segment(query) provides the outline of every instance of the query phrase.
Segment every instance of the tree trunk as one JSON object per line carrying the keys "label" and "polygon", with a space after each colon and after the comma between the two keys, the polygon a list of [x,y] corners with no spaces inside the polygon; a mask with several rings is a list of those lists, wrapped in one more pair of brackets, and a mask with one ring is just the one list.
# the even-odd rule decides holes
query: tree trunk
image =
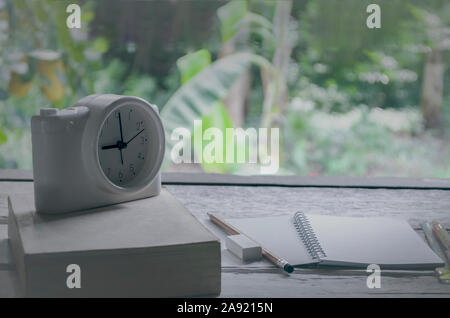
{"label": "tree trunk", "polygon": [[[276,40],[276,49],[272,63],[277,70],[282,81],[286,82],[291,54],[292,52],[292,43],[290,43],[289,34],[289,28],[292,6],[292,0],[282,0],[277,2],[273,20],[274,33]],[[281,125],[282,116],[285,111],[285,106],[288,100],[288,92],[286,86],[276,87],[274,86],[270,87],[269,79],[265,78],[268,74],[263,74],[263,83],[265,94],[265,98],[263,110],[262,123],[265,126],[277,127]],[[274,116],[271,108],[275,107],[278,116]]]}
{"label": "tree trunk", "polygon": [[279,71],[282,77],[286,78],[288,70],[290,60],[290,56],[292,51],[292,46],[289,40],[289,30],[290,18],[292,6],[292,0],[277,1],[277,3],[273,21],[275,38],[276,38],[277,46],[273,59],[273,64]]}
{"label": "tree trunk", "polygon": [[[250,88],[251,80],[251,74],[249,70],[245,70],[240,76],[231,87],[227,95],[223,101],[227,109],[231,119],[235,127],[243,127],[246,115],[246,104]],[[233,40],[230,40],[222,46],[219,56],[221,58],[234,53],[235,49],[235,44]],[[245,31],[241,33],[241,41],[249,35]]]}
{"label": "tree trunk", "polygon": [[442,128],[442,111],[443,89],[443,80],[444,70],[443,51],[434,49],[427,53],[424,69],[424,75],[422,87],[421,107],[425,128],[430,129]]}
{"label": "tree trunk", "polygon": [[249,70],[246,70],[235,82],[232,86],[224,102],[235,127],[243,127],[245,119],[246,113],[246,104],[251,82],[251,75]]}

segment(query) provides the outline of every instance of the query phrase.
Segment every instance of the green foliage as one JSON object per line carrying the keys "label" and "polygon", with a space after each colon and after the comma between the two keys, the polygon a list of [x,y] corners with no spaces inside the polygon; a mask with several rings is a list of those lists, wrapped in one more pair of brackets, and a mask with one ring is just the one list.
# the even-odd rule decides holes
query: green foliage
{"label": "green foliage", "polygon": [[1,127],[0,128],[0,145],[7,141],[8,138],[7,135]]}
{"label": "green foliage", "polygon": [[239,24],[245,16],[247,11],[247,2],[240,0],[233,0],[218,9],[217,13],[221,24],[221,28],[222,42],[224,43],[230,40],[239,30]]}
{"label": "green foliage", "polygon": [[[220,30],[222,37],[222,44],[232,41],[236,45],[245,50],[251,49],[255,53],[267,58],[272,57],[276,47],[276,42],[273,25],[269,18],[261,14],[251,10],[253,6],[254,2],[249,2],[241,0],[233,0],[219,8],[217,12],[220,22]],[[272,7],[274,3],[266,2],[263,7]],[[264,1],[259,1],[258,4],[264,3]],[[244,35],[241,37],[238,35]]]}
{"label": "green foliage", "polygon": [[[203,136],[205,131],[210,128],[218,128],[220,131],[225,132],[227,128],[234,128],[233,124],[225,107],[222,102],[218,101],[212,107],[210,114],[202,117],[202,126],[194,127],[193,134]],[[233,164],[221,163],[216,162],[208,163],[203,160],[202,167],[205,172],[224,173],[231,173],[237,170],[237,165]],[[227,139],[224,132],[222,136],[223,152],[223,157],[225,162],[226,155],[232,141]],[[207,145],[211,140],[203,143],[202,149],[198,149],[194,144],[194,152],[198,155],[200,151],[203,153]],[[241,149],[246,145],[237,144],[235,149]],[[236,155],[238,150],[234,151]]]}
{"label": "green foliage", "polygon": [[[450,155],[450,148],[445,140],[437,139],[430,134],[416,131],[417,127],[420,122],[420,113],[415,109],[393,110],[370,109],[366,107],[354,108],[348,112],[340,113],[330,113],[305,106],[307,100],[297,101],[288,116],[289,120],[283,131],[287,162],[284,164],[297,174],[306,175],[342,175],[369,176],[398,176],[427,175],[435,177],[448,177],[448,163],[441,159]],[[420,137],[410,138],[412,134]]]}
{"label": "green foliage", "polygon": [[99,37],[93,43],[92,47],[94,51],[100,53],[104,53],[108,51],[109,45],[107,39]]}
{"label": "green foliage", "polygon": [[153,77],[139,75],[135,74],[131,74],[126,81],[126,88],[123,92],[124,95],[135,96],[151,101],[155,100],[156,90],[157,92],[157,86],[156,81]]}
{"label": "green foliage", "polygon": [[211,55],[209,51],[204,49],[188,54],[182,57],[177,60],[177,66],[179,71],[181,75],[181,80],[182,84],[184,84],[194,77],[196,74],[211,64]]}
{"label": "green foliage", "polygon": [[[176,63],[180,66],[180,72],[182,73],[189,69],[188,74],[193,75],[169,100],[163,108],[161,112],[161,116],[167,133],[178,127],[185,127],[193,131],[193,126],[194,120],[202,119],[204,125],[195,132],[203,136],[203,132],[210,127],[215,127],[221,129],[224,133],[226,128],[233,128],[232,122],[224,106],[220,101],[224,98],[235,81],[242,73],[252,65],[256,65],[261,68],[271,71],[271,63],[259,56],[247,53],[238,53],[226,57],[216,61],[209,66],[202,69],[195,67],[190,67],[187,61],[192,61],[198,65],[197,59],[199,55],[191,55],[181,58],[182,63]],[[234,170],[235,166],[218,163],[209,164],[204,162],[202,165],[206,171],[227,172]],[[174,143],[169,136],[166,137],[167,149],[171,149]],[[191,70],[197,70],[199,73],[192,74]],[[203,151],[203,149],[194,149],[195,152]],[[166,159],[171,154],[166,151]],[[225,138],[223,144],[226,148]],[[243,145],[237,145],[237,147],[243,147]]]}
{"label": "green foliage", "polygon": [[236,79],[247,69],[253,64],[265,69],[271,69],[270,62],[259,56],[248,53],[237,53],[218,60],[211,64],[211,66],[203,70],[192,79],[180,88],[169,100],[163,108],[161,114],[167,131],[171,131],[177,127],[190,127],[193,120],[209,114],[215,102],[225,97],[228,91]]}
{"label": "green foliage", "polygon": [[[182,80],[183,85],[193,78],[204,69],[210,66],[211,62],[211,55],[208,50],[203,49],[196,52],[188,54],[178,59],[177,64]],[[205,131],[210,128],[217,128],[224,132],[228,128],[232,128],[233,126],[231,119],[225,107],[221,101],[216,101],[212,107],[209,115],[205,115],[201,118],[202,122],[201,126],[194,127],[192,139],[194,139],[194,135],[198,135],[203,136],[204,132]],[[204,161],[201,164],[203,169],[207,172],[216,172],[223,173],[230,172],[229,166],[221,163],[208,163]],[[205,150],[206,142],[200,150],[194,143],[193,151],[198,156]],[[222,145],[226,145],[225,137]],[[224,155],[226,155],[226,151],[224,151]]]}
{"label": "green foliage", "polygon": [[[31,168],[30,118],[41,107],[67,107],[84,95],[95,93],[112,93],[138,96],[160,106],[167,134],[177,127],[192,128],[193,119],[202,119],[203,126],[193,133],[203,134],[209,127],[232,128],[233,124],[223,102],[233,84],[245,70],[250,70],[251,87],[246,99],[244,127],[257,127],[275,117],[282,125],[281,172],[309,175],[385,175],[450,177],[449,159],[450,155],[450,107],[448,53],[446,59],[443,112],[445,129],[442,135],[423,131],[419,105],[425,49],[437,46],[448,32],[450,17],[450,4],[442,0],[384,1],[380,3],[382,10],[382,29],[372,30],[365,27],[366,7],[371,1],[346,0],[331,2],[327,0],[294,1],[289,28],[289,45],[293,48],[286,81],[279,78],[271,63],[277,48],[273,20],[277,2],[269,0],[231,0],[214,12],[222,2],[163,2],[81,1],[83,29],[72,31],[65,27],[66,7],[71,1],[39,0],[0,0],[0,168]],[[130,10],[142,9],[155,16],[151,20],[139,21],[140,28],[129,33],[129,24],[123,25],[103,14],[95,14],[106,9],[117,10],[125,6]],[[249,173],[240,166],[202,163],[203,171],[226,173]],[[276,94],[288,85],[287,106],[280,109]],[[44,65],[45,58],[35,52],[43,50],[59,56],[52,65]],[[63,97],[45,92],[42,87],[63,87]],[[158,27],[173,23],[174,28]],[[193,148],[195,154],[203,150]],[[171,140],[166,147],[171,150]]]}
{"label": "green foliage", "polygon": [[122,81],[126,74],[126,65],[118,59],[115,59],[106,64],[104,68],[99,70],[94,74],[97,79],[94,83],[94,92],[115,92],[119,91],[120,87],[122,87]]}

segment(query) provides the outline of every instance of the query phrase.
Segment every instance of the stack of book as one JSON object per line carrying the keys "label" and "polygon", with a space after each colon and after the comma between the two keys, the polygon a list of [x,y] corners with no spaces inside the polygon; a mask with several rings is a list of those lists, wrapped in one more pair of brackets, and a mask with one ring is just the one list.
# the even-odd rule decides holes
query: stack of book
{"label": "stack of book", "polygon": [[9,197],[8,234],[20,284],[20,289],[24,296],[42,297],[162,297],[208,295],[220,294],[221,282],[220,242],[189,213],[167,190],[163,189],[159,196],[111,206],[58,216],[39,215],[35,211],[33,194],[14,195]]}

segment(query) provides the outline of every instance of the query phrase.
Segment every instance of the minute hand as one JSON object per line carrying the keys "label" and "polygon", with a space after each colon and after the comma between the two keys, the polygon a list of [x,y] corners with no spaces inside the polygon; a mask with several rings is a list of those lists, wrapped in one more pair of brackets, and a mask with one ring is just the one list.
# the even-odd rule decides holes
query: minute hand
{"label": "minute hand", "polygon": [[119,122],[120,134],[121,140],[123,143],[123,136],[122,125],[121,118],[121,114],[119,111],[118,116]]}
{"label": "minute hand", "polygon": [[127,144],[129,143],[134,139],[146,129],[143,129],[140,131],[129,140],[125,143]]}

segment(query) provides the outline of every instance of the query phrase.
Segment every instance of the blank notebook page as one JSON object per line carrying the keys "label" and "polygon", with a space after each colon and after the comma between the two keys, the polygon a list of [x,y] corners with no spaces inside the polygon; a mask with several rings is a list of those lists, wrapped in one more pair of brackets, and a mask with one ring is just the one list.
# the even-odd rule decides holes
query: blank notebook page
{"label": "blank notebook page", "polygon": [[383,217],[365,218],[305,214],[327,256],[321,260],[326,264],[345,265],[358,264],[405,265],[442,263],[442,261],[426,244],[410,226],[406,221]]}
{"label": "blank notebook page", "polygon": [[279,216],[277,217],[251,218],[230,219],[225,220],[230,224],[236,228],[263,247],[276,254],[276,256],[283,258],[293,265],[300,265],[313,263],[319,260],[313,260],[302,243],[294,226],[292,216]]}

